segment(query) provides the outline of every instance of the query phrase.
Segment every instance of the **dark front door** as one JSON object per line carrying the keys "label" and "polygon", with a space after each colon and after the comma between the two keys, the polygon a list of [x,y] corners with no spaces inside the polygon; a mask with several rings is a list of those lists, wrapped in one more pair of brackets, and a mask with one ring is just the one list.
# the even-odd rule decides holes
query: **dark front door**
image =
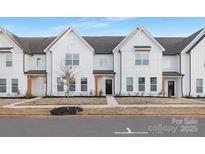
{"label": "dark front door", "polygon": [[175,89],[174,85],[174,81],[168,81],[168,96],[170,97],[176,95],[174,94],[175,90],[173,89]]}
{"label": "dark front door", "polygon": [[106,94],[112,94],[112,80],[111,79],[107,79],[106,82]]}

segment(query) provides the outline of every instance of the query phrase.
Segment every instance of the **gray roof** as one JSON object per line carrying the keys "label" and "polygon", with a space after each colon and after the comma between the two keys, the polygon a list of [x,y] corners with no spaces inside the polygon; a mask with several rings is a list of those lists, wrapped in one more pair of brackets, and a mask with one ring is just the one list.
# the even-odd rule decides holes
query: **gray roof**
{"label": "gray roof", "polygon": [[85,36],[83,37],[94,49],[96,54],[112,54],[112,50],[126,37],[123,36],[105,36],[99,37],[93,36],[91,37]]}
{"label": "gray roof", "polygon": [[[9,36],[24,52],[32,54],[36,54],[38,53],[42,54],[44,53],[44,49],[53,42],[56,37],[57,36],[51,37],[19,37],[12,33],[4,29],[4,30]],[[112,50],[126,37],[124,36],[83,36],[83,37],[88,43],[92,48],[94,48],[96,54],[112,54]],[[200,30],[187,37],[155,37],[155,38],[165,49],[166,50],[162,53],[165,55],[174,55],[178,54],[200,33],[203,29],[200,29]]]}
{"label": "gray roof", "polygon": [[182,76],[184,75],[178,72],[163,72],[163,76]]}
{"label": "gray roof", "polygon": [[116,73],[112,70],[93,70],[93,74],[114,74]]}

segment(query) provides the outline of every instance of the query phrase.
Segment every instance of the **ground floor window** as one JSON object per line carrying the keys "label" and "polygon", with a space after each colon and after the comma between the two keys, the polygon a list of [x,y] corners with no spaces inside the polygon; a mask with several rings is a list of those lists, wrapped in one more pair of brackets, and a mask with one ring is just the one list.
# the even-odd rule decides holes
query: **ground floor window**
{"label": "ground floor window", "polygon": [[127,77],[127,91],[133,91],[133,78],[131,77]]}
{"label": "ground floor window", "polygon": [[16,78],[12,79],[12,93],[18,93],[18,79],[14,79]]}
{"label": "ground floor window", "polygon": [[202,93],[203,91],[203,79],[196,79],[196,93]]}
{"label": "ground floor window", "polygon": [[64,85],[62,80],[59,76],[57,79],[57,91],[59,91],[59,92],[64,90]]}
{"label": "ground floor window", "polygon": [[69,91],[75,91],[75,79],[71,79],[69,83]]}
{"label": "ground floor window", "polygon": [[157,78],[155,77],[151,77],[150,80],[150,91],[157,91]]}
{"label": "ground floor window", "polygon": [[87,91],[87,78],[86,77],[82,77],[81,80],[81,91]]}
{"label": "ground floor window", "polygon": [[146,78],[142,77],[137,78],[140,80],[138,80],[139,88],[138,86],[139,90],[140,91],[145,91],[145,79]]}
{"label": "ground floor window", "polygon": [[5,93],[6,91],[6,79],[0,79],[0,91],[1,93]]}

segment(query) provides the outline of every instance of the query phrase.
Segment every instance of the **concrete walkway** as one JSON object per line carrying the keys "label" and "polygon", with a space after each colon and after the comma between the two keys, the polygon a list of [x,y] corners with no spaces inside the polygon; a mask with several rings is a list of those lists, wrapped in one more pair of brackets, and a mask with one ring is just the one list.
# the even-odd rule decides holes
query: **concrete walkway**
{"label": "concrete walkway", "polygon": [[112,108],[116,107],[120,106],[119,105],[116,99],[114,99],[116,98],[111,95],[107,95],[106,97],[107,103],[108,106]]}
{"label": "concrete walkway", "polygon": [[36,97],[36,98],[24,100],[19,102],[14,103],[7,105],[3,106],[3,108],[10,108],[17,107],[15,106],[26,102],[27,102],[39,99],[43,98],[41,97]]}
{"label": "concrete walkway", "polygon": [[[117,100],[113,97],[114,96],[109,95],[105,97],[107,98],[106,99],[108,104],[106,105],[21,105],[20,107],[19,103],[20,104],[31,101],[42,98],[40,97],[39,97],[32,99],[26,100],[19,102],[18,102],[8,105],[3,106],[3,108],[23,108],[21,109],[30,108],[47,108],[49,109],[61,107],[76,106],[78,106],[84,108],[167,108],[194,108],[192,107],[199,108],[205,108],[205,104],[140,104],[126,105],[122,105],[118,104]],[[186,100],[192,101],[193,100],[186,99]],[[179,98],[181,99],[185,99],[186,98]],[[201,101],[197,101],[200,103],[201,103]]]}

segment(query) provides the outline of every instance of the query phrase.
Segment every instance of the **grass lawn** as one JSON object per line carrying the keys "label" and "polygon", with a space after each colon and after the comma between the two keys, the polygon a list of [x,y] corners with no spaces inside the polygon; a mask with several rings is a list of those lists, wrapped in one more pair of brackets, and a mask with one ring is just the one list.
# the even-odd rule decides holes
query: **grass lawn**
{"label": "grass lawn", "polygon": [[0,106],[8,105],[14,103],[25,100],[26,99],[8,99],[4,98],[6,99],[0,99]]}
{"label": "grass lawn", "polygon": [[[155,116],[162,115],[182,115],[201,116],[205,116],[205,108],[165,108],[167,107],[161,108],[148,108],[144,107],[146,108],[118,108],[110,109],[106,108],[90,109],[83,109],[83,112],[80,112],[79,115],[83,116],[87,115],[100,116],[111,115],[109,116],[121,115],[132,116],[137,115],[142,116],[157,115]],[[14,117],[13,116],[37,116],[56,117],[54,116],[50,116],[50,112],[48,112],[52,109],[13,109],[1,108],[0,111],[0,117],[10,116]],[[62,117],[64,116],[60,116],[58,117]],[[67,114],[65,117],[68,116]]]}
{"label": "grass lawn", "polygon": [[[146,97],[116,97],[116,101],[117,100],[119,104],[194,104],[194,101],[190,101],[185,99],[169,98],[162,98]],[[205,99],[204,98],[204,102],[201,102],[202,104],[205,103]],[[199,104],[198,101],[197,104]]]}
{"label": "grass lawn", "polygon": [[84,111],[82,112],[80,112],[80,114],[85,115],[142,115],[146,116],[151,115],[205,115],[205,108],[166,108],[168,107],[160,108],[148,108],[144,107],[146,108],[124,108],[106,109],[108,108],[100,109],[84,109]]}
{"label": "grass lawn", "polygon": [[84,97],[86,98],[82,97],[74,97],[70,98],[44,98],[31,101],[23,103],[24,104],[18,104],[21,105],[103,105],[107,104],[106,98],[104,97]]}

